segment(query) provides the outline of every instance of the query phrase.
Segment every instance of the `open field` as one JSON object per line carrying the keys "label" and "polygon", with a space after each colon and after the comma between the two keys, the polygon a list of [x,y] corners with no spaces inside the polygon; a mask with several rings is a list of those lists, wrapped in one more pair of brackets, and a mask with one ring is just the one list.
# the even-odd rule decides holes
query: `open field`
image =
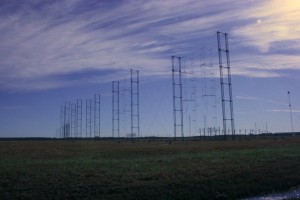
{"label": "open field", "polygon": [[148,141],[133,142],[129,141],[23,141],[0,141],[0,199],[127,199],[237,199],[270,192],[286,190],[300,185],[300,136],[294,137],[282,137],[237,141],[179,141],[170,143],[163,141],[152,142]]}

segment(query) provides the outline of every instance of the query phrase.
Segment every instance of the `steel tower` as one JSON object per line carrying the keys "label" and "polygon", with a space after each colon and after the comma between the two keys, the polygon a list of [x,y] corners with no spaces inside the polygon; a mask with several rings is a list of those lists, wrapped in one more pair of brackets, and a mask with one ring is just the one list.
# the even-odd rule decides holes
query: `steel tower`
{"label": "steel tower", "polygon": [[183,127],[183,107],[182,88],[182,69],[181,71],[182,63],[182,58],[173,56],[171,57],[172,61],[172,73],[173,103],[173,110],[174,130],[174,138],[176,141],[177,133],[180,133],[183,141],[184,134]]}
{"label": "steel tower", "polygon": [[[228,39],[228,33],[224,33],[217,31],[218,49],[219,60],[220,76],[221,92],[222,104],[223,125],[223,129],[224,139],[226,139],[226,135],[229,134],[229,130],[227,133],[227,122],[230,122],[231,128],[231,134],[233,139],[235,139],[235,130],[234,119],[233,108],[232,87],[231,79],[230,62],[229,52]],[[225,63],[223,65],[223,59],[225,59]],[[229,105],[229,110],[228,108]]]}

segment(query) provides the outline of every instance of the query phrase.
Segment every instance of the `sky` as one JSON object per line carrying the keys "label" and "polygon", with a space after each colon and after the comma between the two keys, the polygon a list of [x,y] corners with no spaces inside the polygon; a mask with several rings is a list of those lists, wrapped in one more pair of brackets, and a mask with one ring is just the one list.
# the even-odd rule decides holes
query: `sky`
{"label": "sky", "polygon": [[[66,102],[75,102],[78,98],[84,100],[92,98],[95,93],[101,93],[101,136],[112,136],[112,100],[111,81],[120,81],[122,90],[121,101],[120,131],[122,137],[130,132],[129,81],[131,68],[139,70],[140,76],[140,127],[142,136],[161,135],[173,136],[173,122],[171,64],[171,56],[179,56],[183,58],[184,135],[197,135],[199,128],[222,126],[222,121],[217,41],[216,31],[228,32],[231,66],[235,125],[237,130],[251,129],[255,128],[275,132],[291,132],[291,125],[288,98],[288,90],[291,95],[292,114],[294,130],[300,132],[300,81],[299,77],[300,45],[300,2],[296,0],[246,0],[242,1],[228,0],[217,1],[207,0],[167,0],[163,1],[153,0],[89,0],[56,0],[52,1],[40,0],[0,0],[0,137],[57,137],[60,120],[60,107]],[[196,91],[195,106],[190,101],[193,87]],[[85,125],[83,125],[83,135],[85,135]],[[204,96],[212,93],[216,96]]]}

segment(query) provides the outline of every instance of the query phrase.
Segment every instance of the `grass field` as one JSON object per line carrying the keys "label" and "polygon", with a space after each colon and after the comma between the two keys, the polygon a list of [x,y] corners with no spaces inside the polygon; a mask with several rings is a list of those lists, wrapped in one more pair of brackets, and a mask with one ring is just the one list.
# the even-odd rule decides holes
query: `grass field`
{"label": "grass field", "polygon": [[31,141],[0,141],[0,199],[120,199],[124,200],[129,199],[237,199],[270,192],[286,190],[300,185],[300,137],[278,137],[274,138],[234,141],[187,141],[170,143],[162,141],[151,142],[147,141],[132,142],[128,141]]}

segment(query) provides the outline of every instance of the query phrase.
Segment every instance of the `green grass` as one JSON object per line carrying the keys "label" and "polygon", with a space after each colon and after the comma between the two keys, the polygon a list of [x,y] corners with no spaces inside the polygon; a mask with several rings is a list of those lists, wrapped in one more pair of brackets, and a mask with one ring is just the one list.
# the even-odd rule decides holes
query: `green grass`
{"label": "green grass", "polygon": [[270,138],[266,139],[257,139],[249,141],[205,141],[174,142],[170,144],[166,142],[150,142],[142,141],[133,143],[129,141],[119,143],[110,141],[36,141],[0,142],[0,199],[123,199],[233,199],[237,199],[270,192],[285,190],[300,185],[300,137],[290,137],[284,138],[280,137],[275,140]]}

